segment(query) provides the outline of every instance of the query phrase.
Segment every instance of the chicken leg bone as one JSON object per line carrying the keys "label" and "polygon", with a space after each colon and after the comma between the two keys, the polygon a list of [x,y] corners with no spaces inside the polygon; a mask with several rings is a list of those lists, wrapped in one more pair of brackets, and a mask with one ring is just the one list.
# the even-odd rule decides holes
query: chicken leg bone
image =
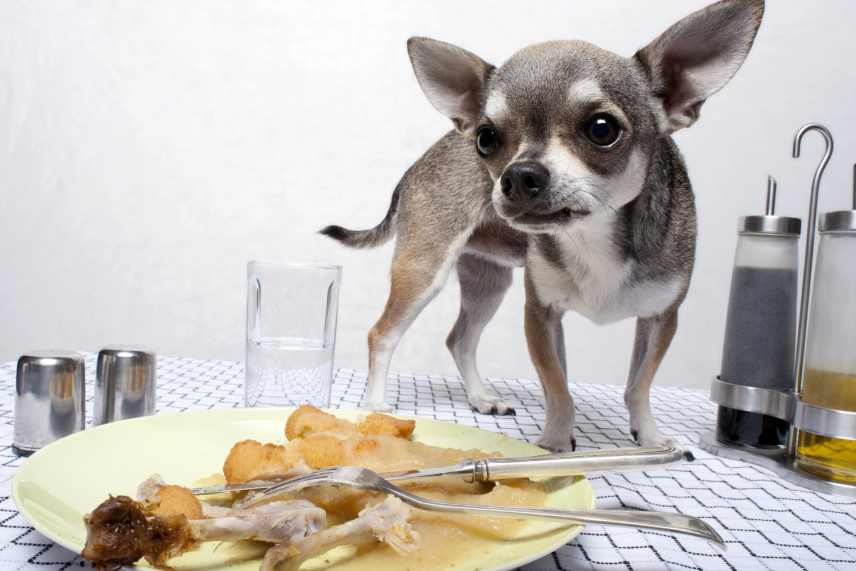
{"label": "chicken leg bone", "polygon": [[362,546],[378,542],[386,543],[400,554],[405,554],[419,548],[419,535],[409,522],[413,510],[398,499],[390,496],[382,503],[365,508],[356,519],[347,522],[288,543],[282,543],[268,550],[261,567],[261,571],[295,571],[307,560],[322,554],[340,545]]}
{"label": "chicken leg bone", "polygon": [[111,497],[86,516],[87,540],[82,556],[98,569],[109,569],[132,564],[143,558],[156,567],[164,567],[169,559],[196,548],[200,542],[250,539],[280,544],[301,540],[326,527],[326,513],[306,500],[273,502],[249,509],[217,509],[214,517],[203,519],[189,519],[183,514],[157,515],[154,504],[135,501],[126,496]]}

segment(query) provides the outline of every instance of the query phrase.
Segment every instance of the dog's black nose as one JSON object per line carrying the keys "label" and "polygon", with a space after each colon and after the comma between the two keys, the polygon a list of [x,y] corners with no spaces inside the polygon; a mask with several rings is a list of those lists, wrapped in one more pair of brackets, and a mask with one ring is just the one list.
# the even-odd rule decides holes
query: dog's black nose
{"label": "dog's black nose", "polygon": [[506,197],[511,199],[520,198],[532,198],[549,185],[550,173],[543,165],[535,161],[516,162],[507,167],[500,180],[502,190]]}

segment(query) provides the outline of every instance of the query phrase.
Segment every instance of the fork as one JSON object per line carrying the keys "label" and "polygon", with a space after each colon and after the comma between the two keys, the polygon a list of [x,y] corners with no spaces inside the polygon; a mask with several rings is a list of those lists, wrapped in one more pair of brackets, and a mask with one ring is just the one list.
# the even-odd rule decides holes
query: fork
{"label": "fork", "polygon": [[[681,514],[652,511],[608,510],[562,510],[451,503],[426,498],[409,492],[395,485],[369,469],[353,467],[340,467],[318,471],[289,480],[277,486],[279,493],[295,492],[310,487],[322,485],[341,485],[393,495],[410,505],[417,508],[432,511],[474,513],[491,516],[561,520],[580,525],[586,523],[637,528],[684,534],[704,539],[713,543],[724,550],[726,546],[723,539],[710,525],[698,518]],[[245,508],[269,499],[268,495],[261,493],[237,503],[236,507]]]}

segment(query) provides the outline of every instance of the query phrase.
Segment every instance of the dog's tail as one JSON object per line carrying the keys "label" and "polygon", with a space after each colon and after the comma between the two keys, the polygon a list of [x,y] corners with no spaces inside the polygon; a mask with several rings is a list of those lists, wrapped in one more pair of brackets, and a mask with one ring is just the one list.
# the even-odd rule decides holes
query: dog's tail
{"label": "dog's tail", "polygon": [[373,228],[365,230],[352,230],[336,225],[328,226],[322,229],[320,233],[336,240],[347,246],[355,248],[370,248],[379,246],[387,242],[395,232],[395,220],[398,207],[401,186],[399,183],[392,196],[390,206],[383,220]]}

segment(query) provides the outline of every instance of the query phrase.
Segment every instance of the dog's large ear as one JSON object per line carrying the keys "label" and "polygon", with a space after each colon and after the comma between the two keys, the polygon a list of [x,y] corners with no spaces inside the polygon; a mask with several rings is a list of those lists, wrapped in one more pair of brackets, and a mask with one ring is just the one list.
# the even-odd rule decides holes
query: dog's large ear
{"label": "dog's large ear", "polygon": [[764,10],[764,0],[722,0],[682,19],[647,46],[636,53],[635,57],[645,69],[651,81],[654,95],[661,102],[663,114],[659,120],[661,132],[670,133],[693,124],[698,118],[701,106],[706,99],[721,89],[736,73],[748,55],[761,22]]}
{"label": "dog's large ear", "polygon": [[457,46],[428,38],[415,37],[408,40],[407,45],[409,55],[418,83],[432,105],[439,111],[451,119],[459,131],[464,131],[473,126],[480,116],[483,96],[487,79],[493,67],[477,56]]}

